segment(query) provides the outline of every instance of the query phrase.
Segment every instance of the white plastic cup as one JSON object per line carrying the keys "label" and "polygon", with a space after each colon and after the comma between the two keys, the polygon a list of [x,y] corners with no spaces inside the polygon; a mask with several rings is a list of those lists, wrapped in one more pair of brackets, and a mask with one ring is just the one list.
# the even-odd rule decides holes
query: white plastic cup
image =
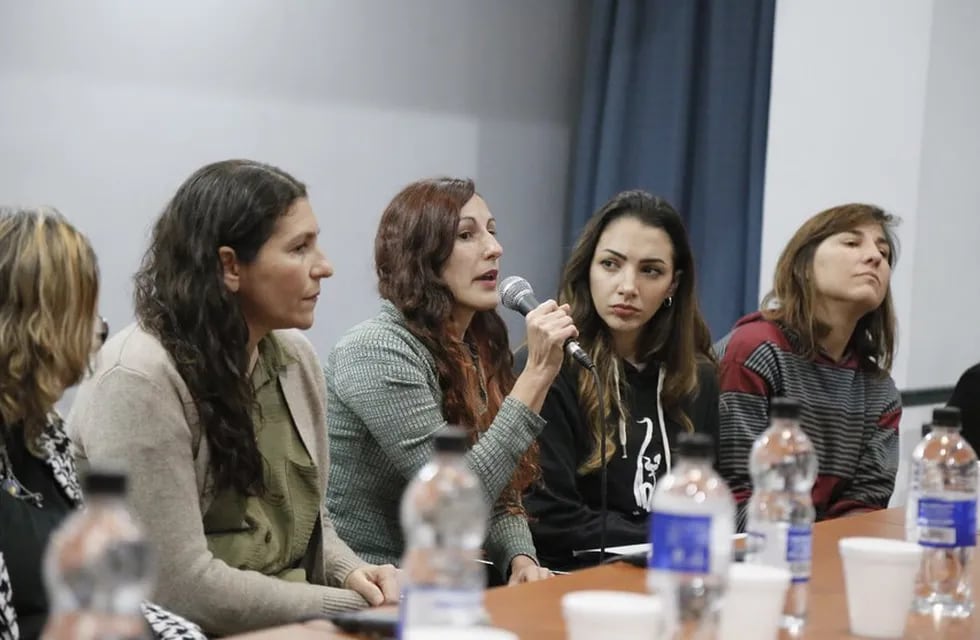
{"label": "white plastic cup", "polygon": [[511,632],[505,630],[489,627],[417,627],[403,630],[401,640],[518,640],[518,636]]}
{"label": "white plastic cup", "polygon": [[915,580],[921,564],[922,550],[918,544],[899,540],[864,537],[850,537],[839,540],[839,549],[842,560],[851,633],[872,638],[899,638],[903,636],[914,595]]}
{"label": "white plastic cup", "polygon": [[648,594],[601,590],[586,590],[567,593],[562,598],[562,610],[566,628],[566,639],[571,640],[595,640],[599,638],[615,638],[619,640],[647,640],[660,637],[663,618],[661,598]]}
{"label": "white plastic cup", "polygon": [[719,627],[719,640],[770,640],[778,637],[791,575],[788,569],[756,564],[735,563],[730,566],[728,573],[728,585],[722,606]]}

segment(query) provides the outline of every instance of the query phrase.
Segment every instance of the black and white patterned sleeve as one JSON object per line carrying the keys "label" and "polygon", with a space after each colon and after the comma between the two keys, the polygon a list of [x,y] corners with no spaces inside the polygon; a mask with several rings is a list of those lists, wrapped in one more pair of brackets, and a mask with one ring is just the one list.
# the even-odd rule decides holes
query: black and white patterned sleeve
{"label": "black and white patterned sleeve", "polygon": [[152,630],[156,640],[207,640],[207,636],[201,631],[200,627],[177,615],[148,602],[143,602],[141,606],[144,615]]}
{"label": "black and white patterned sleeve", "polygon": [[13,604],[12,588],[6,568],[2,553],[0,553],[0,640],[17,640],[19,637],[19,631]]}
{"label": "black and white patterned sleeve", "polygon": [[[150,603],[142,603],[142,609],[143,613],[153,632],[154,636],[157,640],[207,640],[207,637],[198,626],[178,616]],[[12,603],[12,589],[2,554],[0,554],[0,640],[18,640],[19,632],[16,616]]]}

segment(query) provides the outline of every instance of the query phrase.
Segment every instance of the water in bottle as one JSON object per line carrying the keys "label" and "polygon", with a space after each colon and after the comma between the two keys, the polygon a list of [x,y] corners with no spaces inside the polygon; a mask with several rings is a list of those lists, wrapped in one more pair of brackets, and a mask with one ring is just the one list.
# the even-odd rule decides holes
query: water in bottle
{"label": "water in bottle", "polygon": [[665,607],[665,621],[670,632],[686,638],[712,638],[716,632],[721,603],[727,583],[727,574],[732,555],[732,542],[735,526],[735,504],[728,487],[713,469],[714,446],[710,436],[698,433],[684,433],[678,439],[678,462],[669,473],[659,480],[654,496],[650,520],[650,534],[651,550],[647,580],[648,588],[662,597]]}
{"label": "water in bottle", "polygon": [[401,501],[401,522],[405,539],[405,553],[402,561],[404,602],[401,608],[401,628],[464,626],[478,625],[486,621],[483,599],[486,582],[485,566],[479,563],[490,511],[481,484],[466,462],[465,454],[469,446],[467,434],[460,429],[449,427],[435,435],[435,456],[408,485]]}
{"label": "water in bottle", "polygon": [[770,425],[753,444],[749,463],[753,492],[746,508],[746,528],[747,538],[746,561],[789,569],[791,576],[791,583],[786,597],[782,625],[792,637],[801,634],[806,618],[808,585],[811,565],[812,531],[815,515],[811,494],[818,468],[818,459],[812,444],[800,425],[800,405],[795,399],[776,397],[770,403]]}
{"label": "water in bottle", "polygon": [[108,640],[141,640],[152,637],[141,611],[141,604],[150,594],[155,574],[149,545],[141,529],[126,507],[126,476],[121,473],[93,470],[83,478],[83,491],[86,501],[85,507],[68,517],[53,534],[46,550],[43,565],[44,581],[49,595],[50,609],[48,628],[64,627],[68,620],[84,617],[87,625],[94,625],[99,629],[88,636]]}
{"label": "water in bottle", "polygon": [[922,563],[916,585],[915,610],[937,617],[961,618],[969,616],[973,610],[970,569],[977,528],[977,497],[978,469],[976,452],[960,435],[960,411],[955,408],[936,408],[934,412],[930,431],[916,447],[913,453],[909,495],[906,509],[906,532],[910,539],[923,547]]}

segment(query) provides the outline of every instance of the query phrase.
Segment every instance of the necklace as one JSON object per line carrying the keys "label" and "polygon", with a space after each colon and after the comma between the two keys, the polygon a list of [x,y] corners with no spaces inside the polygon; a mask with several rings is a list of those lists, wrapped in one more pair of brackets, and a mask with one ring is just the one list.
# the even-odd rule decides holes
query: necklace
{"label": "necklace", "polygon": [[487,411],[488,395],[482,367],[480,360],[475,348],[471,345],[467,345],[471,356],[471,361],[476,373],[480,395],[480,403],[476,408],[478,416],[482,415]]}
{"label": "necklace", "polygon": [[13,467],[6,449],[6,442],[0,446],[0,467],[2,465],[3,475],[0,479],[0,490],[15,498],[32,504],[38,508],[42,508],[43,502],[43,497],[41,493],[29,491],[13,474]]}

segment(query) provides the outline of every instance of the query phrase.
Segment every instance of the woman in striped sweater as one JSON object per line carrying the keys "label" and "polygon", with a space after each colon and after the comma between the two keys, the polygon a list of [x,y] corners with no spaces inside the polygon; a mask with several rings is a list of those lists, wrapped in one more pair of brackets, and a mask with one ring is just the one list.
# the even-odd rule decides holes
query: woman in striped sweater
{"label": "woman in striped sweater", "polygon": [[895,349],[896,323],[889,281],[895,261],[894,218],[878,207],[864,204],[846,204],[818,213],[802,225],[783,251],[776,268],[773,290],[763,299],[762,310],[738,321],[733,331],[715,346],[720,358],[720,434],[719,467],[739,503],[739,528],[744,527],[744,507],[753,491],[748,459],[754,440],[767,428],[769,398],[788,395],[802,402],[801,424],[817,450],[820,468],[812,493],[818,520],[887,507],[894,486],[901,408],[899,395],[890,374]]}

